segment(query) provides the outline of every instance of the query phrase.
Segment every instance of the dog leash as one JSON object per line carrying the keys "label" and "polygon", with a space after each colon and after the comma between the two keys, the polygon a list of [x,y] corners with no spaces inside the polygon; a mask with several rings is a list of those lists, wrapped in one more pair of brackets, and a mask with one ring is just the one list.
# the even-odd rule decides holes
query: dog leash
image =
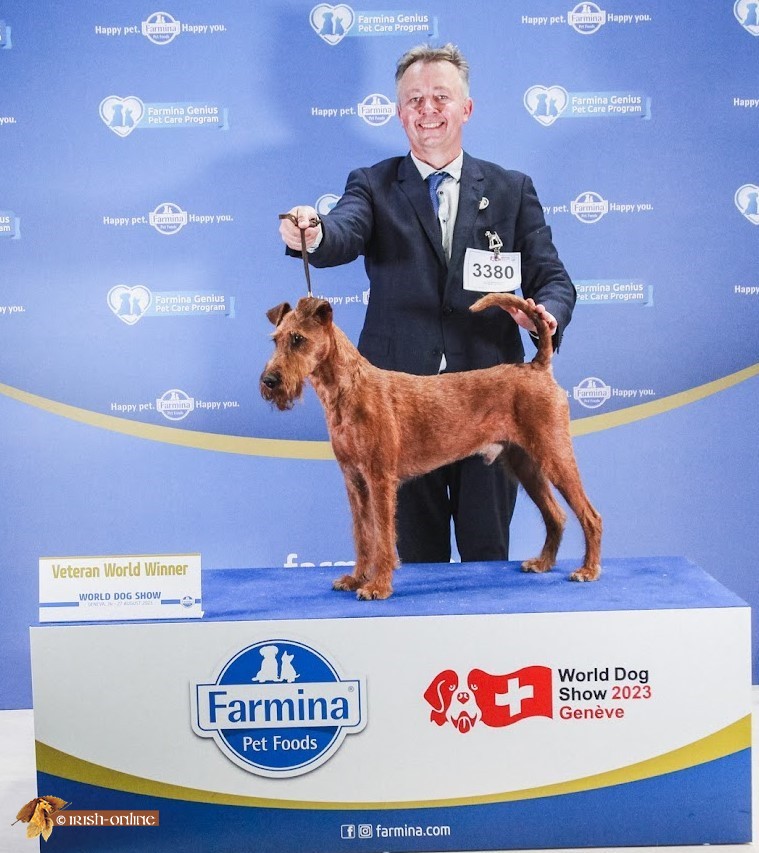
{"label": "dog leash", "polygon": [[[304,266],[304,270],[307,286],[307,293],[308,297],[313,297],[311,283],[308,256],[305,233],[306,228],[300,228],[301,242],[301,252]],[[290,213],[284,213],[279,215],[279,220],[288,219],[298,227],[298,218],[294,215]],[[321,222],[318,217],[310,217],[308,227],[315,227]]]}

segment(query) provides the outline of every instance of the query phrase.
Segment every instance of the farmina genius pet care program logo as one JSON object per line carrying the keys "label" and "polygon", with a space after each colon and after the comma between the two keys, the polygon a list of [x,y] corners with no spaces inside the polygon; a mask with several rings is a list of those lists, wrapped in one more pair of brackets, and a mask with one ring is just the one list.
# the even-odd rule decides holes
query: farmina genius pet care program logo
{"label": "farmina genius pet care program logo", "polygon": [[320,652],[302,643],[287,639],[271,639],[246,647],[222,665],[213,683],[191,684],[192,727],[196,734],[213,740],[227,758],[246,771],[265,777],[284,778],[298,776],[314,770],[330,759],[341,746],[346,735],[360,732],[366,724],[366,690],[363,678],[344,678],[333,664]]}

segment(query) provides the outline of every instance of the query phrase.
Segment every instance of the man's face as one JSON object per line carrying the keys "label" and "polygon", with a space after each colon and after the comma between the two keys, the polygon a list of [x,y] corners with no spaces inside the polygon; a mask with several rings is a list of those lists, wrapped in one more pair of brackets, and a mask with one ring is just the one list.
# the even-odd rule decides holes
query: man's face
{"label": "man's face", "polygon": [[462,129],[471,114],[473,106],[471,98],[464,96],[463,85],[458,71],[454,65],[446,61],[425,62],[417,61],[406,70],[398,85],[398,112],[401,123],[408,137],[412,153],[423,161],[437,168],[444,166],[456,157],[461,150]]}

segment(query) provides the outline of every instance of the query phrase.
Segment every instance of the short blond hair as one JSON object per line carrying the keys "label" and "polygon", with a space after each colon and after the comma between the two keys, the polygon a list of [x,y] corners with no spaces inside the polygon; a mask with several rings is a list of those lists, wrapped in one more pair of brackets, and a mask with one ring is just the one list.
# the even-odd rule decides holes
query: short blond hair
{"label": "short blond hair", "polygon": [[435,62],[450,62],[457,70],[461,80],[464,97],[469,97],[469,64],[463,54],[457,46],[451,43],[447,43],[441,47],[433,47],[424,43],[412,48],[402,55],[398,61],[396,67],[395,80],[397,89],[401,79],[410,66],[418,62],[430,63]]}

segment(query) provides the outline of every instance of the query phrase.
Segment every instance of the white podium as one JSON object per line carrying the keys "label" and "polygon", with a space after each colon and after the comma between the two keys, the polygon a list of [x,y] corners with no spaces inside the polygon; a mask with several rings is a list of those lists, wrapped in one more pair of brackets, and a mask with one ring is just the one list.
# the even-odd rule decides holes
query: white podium
{"label": "white podium", "polygon": [[[533,848],[741,843],[751,839],[750,786],[750,625],[748,605],[682,557],[607,561],[602,579],[592,584],[569,583],[569,562],[544,577],[522,574],[515,563],[403,567],[396,575],[396,594],[387,602],[361,602],[329,588],[333,569],[210,570],[203,575],[204,620],[39,626],[31,630],[39,792],[70,800],[71,822],[57,824],[45,849],[79,851],[255,850],[259,853],[499,850]],[[157,825],[139,825],[139,814],[158,812]],[[113,822],[112,813],[134,816]]]}

